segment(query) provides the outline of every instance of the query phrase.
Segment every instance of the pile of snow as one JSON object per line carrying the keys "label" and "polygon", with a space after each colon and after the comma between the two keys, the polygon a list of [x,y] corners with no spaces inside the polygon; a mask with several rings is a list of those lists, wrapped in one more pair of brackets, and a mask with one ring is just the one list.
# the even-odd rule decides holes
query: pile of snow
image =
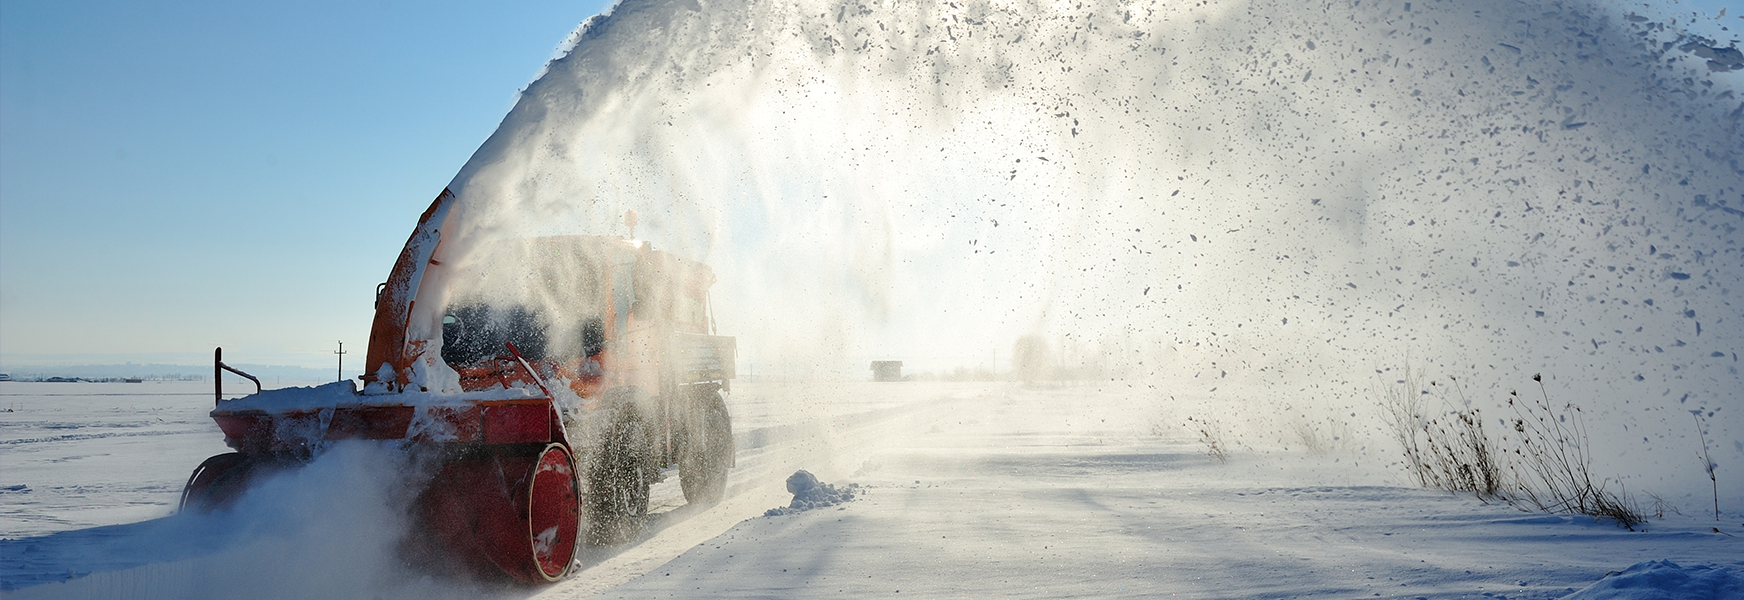
{"label": "pile of snow", "polygon": [[1744,597],[1744,571],[1731,567],[1700,564],[1688,566],[1681,566],[1669,560],[1639,562],[1619,573],[1608,576],[1579,591],[1564,597],[1565,600],[1715,600]]}
{"label": "pile of snow", "polygon": [[787,490],[794,495],[789,506],[770,509],[765,512],[765,516],[778,516],[794,514],[815,509],[833,506],[854,500],[859,485],[851,483],[841,487],[819,481],[813,474],[805,470],[799,470],[787,478],[786,483]]}

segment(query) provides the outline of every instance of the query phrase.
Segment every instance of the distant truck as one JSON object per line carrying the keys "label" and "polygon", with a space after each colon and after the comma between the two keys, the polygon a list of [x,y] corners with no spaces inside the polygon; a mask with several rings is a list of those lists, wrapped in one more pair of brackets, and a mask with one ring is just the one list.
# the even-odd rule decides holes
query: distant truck
{"label": "distant truck", "polygon": [[873,374],[873,380],[877,382],[896,382],[903,381],[902,370],[903,361],[872,361],[870,367]]}
{"label": "distant truck", "polygon": [[[690,503],[711,503],[722,499],[735,452],[725,395],[735,374],[735,338],[716,335],[707,295],[715,277],[707,265],[653,249],[648,243],[609,236],[568,236],[494,240],[453,256],[440,252],[440,228],[455,197],[445,190],[424,214],[378,295],[362,390],[349,381],[312,388],[265,391],[229,401],[219,396],[213,415],[235,452],[211,457],[192,474],[182,496],[184,511],[224,507],[265,474],[304,464],[335,439],[403,440],[408,449],[440,457],[443,466],[413,507],[430,546],[487,572],[498,572],[528,583],[555,581],[568,574],[578,542],[613,543],[632,538],[648,508],[650,486],[676,465],[683,494]],[[223,364],[220,350],[214,367],[240,373]]]}

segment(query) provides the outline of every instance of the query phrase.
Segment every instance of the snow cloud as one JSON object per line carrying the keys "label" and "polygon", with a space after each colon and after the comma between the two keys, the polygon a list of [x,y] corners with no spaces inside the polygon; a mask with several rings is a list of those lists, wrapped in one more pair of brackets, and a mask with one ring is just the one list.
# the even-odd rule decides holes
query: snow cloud
{"label": "snow cloud", "polygon": [[[1737,440],[1743,324],[1732,289],[1744,276],[1736,232],[1744,223],[1739,73],[1711,70],[1674,31],[1583,2],[1248,2],[825,1],[729,3],[654,0],[625,2],[586,27],[449,185],[461,200],[444,232],[445,253],[528,233],[623,233],[622,212],[640,212],[639,238],[714,266],[716,318],[760,373],[862,377],[867,359],[901,358],[911,371],[1001,362],[1019,336],[1039,335],[1086,373],[1180,381],[1196,376],[1243,379],[1295,397],[1361,398],[1383,373],[1414,361],[1432,377],[1459,376],[1477,401],[1495,405],[1541,371],[1560,400],[1578,402],[1601,417],[1602,460],[1627,461],[1652,489],[1705,487],[1705,473],[1659,476],[1693,449],[1687,409],[1705,412],[1711,439]],[[1730,443],[1722,462],[1744,459]]]}

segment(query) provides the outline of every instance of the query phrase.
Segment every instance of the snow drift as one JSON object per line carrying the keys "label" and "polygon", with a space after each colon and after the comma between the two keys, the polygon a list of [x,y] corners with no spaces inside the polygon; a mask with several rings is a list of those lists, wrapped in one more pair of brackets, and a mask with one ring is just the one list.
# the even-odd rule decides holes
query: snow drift
{"label": "snow drift", "polygon": [[[1689,410],[1705,422],[1728,498],[1744,499],[1739,417],[1741,315],[1733,290],[1744,274],[1736,233],[1744,223],[1744,149],[1737,72],[1712,71],[1655,23],[1639,23],[1581,1],[1442,2],[844,1],[628,0],[582,27],[448,187],[460,197],[443,231],[442,261],[464,261],[470,249],[510,235],[620,232],[623,211],[640,211],[639,238],[713,265],[721,331],[740,333],[743,357],[764,374],[861,376],[867,357],[900,357],[919,365],[990,363],[1020,335],[1051,340],[1082,374],[1154,378],[1164,386],[1235,377],[1271,396],[1366,407],[1377,373],[1411,365],[1463,379],[1475,401],[1491,407],[1542,371],[1555,399],[1587,408],[1604,470],[1693,504],[1708,493]],[[425,302],[412,326],[437,327],[440,302]]]}
{"label": "snow drift", "polygon": [[1744,594],[1744,578],[1731,567],[1708,565],[1681,566],[1669,560],[1639,562],[1618,573],[1614,573],[1573,594],[1565,596],[1563,600],[1660,600],[1706,598],[1721,599]]}

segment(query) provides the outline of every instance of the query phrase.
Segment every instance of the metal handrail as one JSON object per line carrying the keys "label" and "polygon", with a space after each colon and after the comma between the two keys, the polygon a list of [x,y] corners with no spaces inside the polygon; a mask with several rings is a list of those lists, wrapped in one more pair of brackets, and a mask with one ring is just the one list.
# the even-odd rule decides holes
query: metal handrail
{"label": "metal handrail", "polygon": [[555,401],[556,399],[540,376],[529,363],[521,354],[516,346],[511,342],[506,342],[505,345],[513,357],[524,370],[530,375],[534,382],[545,394],[549,398]]}
{"label": "metal handrail", "polygon": [[222,360],[222,347],[216,347],[214,355],[214,363],[215,407],[223,401],[222,388],[222,371],[228,371],[252,381],[256,386],[258,395],[262,390],[262,385],[258,378],[242,371],[225,364]]}

